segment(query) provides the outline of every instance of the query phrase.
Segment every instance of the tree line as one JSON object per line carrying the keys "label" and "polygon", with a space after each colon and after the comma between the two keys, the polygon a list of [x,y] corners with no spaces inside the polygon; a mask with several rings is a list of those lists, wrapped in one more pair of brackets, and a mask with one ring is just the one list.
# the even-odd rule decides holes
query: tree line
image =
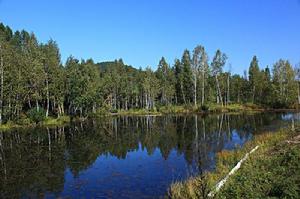
{"label": "tree line", "polygon": [[60,53],[57,43],[52,39],[45,43],[39,42],[34,33],[30,33],[24,30],[13,32],[11,28],[0,23],[0,123],[11,120],[17,120],[30,109],[45,110],[46,118],[50,115],[59,116],[66,114],[85,116],[103,109],[113,112],[122,109],[142,109],[155,110],[162,106],[177,105],[185,105],[206,106],[215,103],[225,106],[231,103],[252,103],[267,107],[280,108],[292,107],[300,103],[299,85],[300,73],[298,68],[293,66],[288,60],[279,59],[271,68],[267,67],[260,69],[258,59],[255,55],[250,64],[248,72],[243,75],[233,74],[229,71],[224,71],[228,55],[218,49],[210,60],[204,46],[198,45],[192,51],[184,50],[181,60],[175,59],[174,64],[170,65],[164,57],[161,58],[155,71],[148,67],[144,69],[137,69],[123,63],[122,59],[109,62],[96,63],[91,59],[79,60],[71,56],[67,59],[66,63],[62,64]]}

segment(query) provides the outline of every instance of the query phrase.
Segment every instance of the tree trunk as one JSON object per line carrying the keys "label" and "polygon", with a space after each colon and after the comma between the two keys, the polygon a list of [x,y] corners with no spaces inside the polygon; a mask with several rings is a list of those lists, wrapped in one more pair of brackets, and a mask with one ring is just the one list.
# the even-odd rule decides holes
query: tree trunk
{"label": "tree trunk", "polygon": [[46,107],[47,105],[46,112],[46,117],[48,117],[49,113],[50,100],[49,97],[49,87],[48,78],[48,74],[46,77],[46,91],[47,103]]}
{"label": "tree trunk", "polygon": [[145,95],[145,108],[148,109],[148,97],[146,92]]}
{"label": "tree trunk", "polygon": [[61,115],[61,108],[59,103],[58,106],[58,119]]}
{"label": "tree trunk", "polygon": [[126,96],[125,101],[125,110],[128,110],[128,100]]}
{"label": "tree trunk", "polygon": [[94,103],[92,108],[92,112],[95,113],[96,113],[96,103]]}
{"label": "tree trunk", "polygon": [[298,82],[298,104],[300,104],[300,82]]}
{"label": "tree trunk", "polygon": [[135,102],[135,108],[139,107],[138,106],[138,95],[136,93]]}
{"label": "tree trunk", "polygon": [[197,104],[197,77],[195,73],[194,78],[194,105],[196,108]]}
{"label": "tree trunk", "polygon": [[230,74],[228,74],[227,81],[227,105],[230,101]]}
{"label": "tree trunk", "polygon": [[65,112],[64,111],[64,103],[62,101],[61,106],[61,112],[63,116]]}
{"label": "tree trunk", "polygon": [[203,70],[202,75],[202,95],[201,104],[204,105],[205,95],[205,73]]}
{"label": "tree trunk", "polygon": [[255,93],[256,87],[254,85],[253,89],[252,102],[254,104],[255,97]]}
{"label": "tree trunk", "polygon": [[83,109],[84,108],[80,107],[80,118],[82,118],[83,114]]}
{"label": "tree trunk", "polygon": [[208,195],[209,198],[214,198],[215,194],[222,188],[227,181],[230,176],[234,174],[237,170],[239,170],[243,162],[248,159],[249,155],[256,151],[259,147],[258,145],[254,148],[243,157],[235,166],[225,177],[226,178],[224,178],[215,185],[215,187]]}
{"label": "tree trunk", "polygon": [[198,116],[196,115],[194,116],[195,128],[195,141],[196,149],[197,153],[195,154],[201,155],[197,152],[199,152],[199,145],[198,130]]}
{"label": "tree trunk", "polygon": [[30,99],[28,97],[28,105],[30,109],[32,108]]}
{"label": "tree trunk", "polygon": [[1,84],[0,101],[0,124],[2,124],[2,120],[3,120],[2,116],[3,110],[3,98],[4,82],[4,64],[3,62],[2,49],[0,44],[0,57],[1,55],[0,60],[0,75],[1,81],[0,79]]}
{"label": "tree trunk", "polygon": [[217,90],[219,100],[220,100],[222,106],[223,106],[223,102],[220,88],[219,82],[217,76],[218,75],[215,76],[216,80]]}
{"label": "tree trunk", "polygon": [[117,107],[117,102],[116,95],[117,97],[116,92],[117,91],[114,91],[113,98],[113,108],[116,109]]}
{"label": "tree trunk", "polygon": [[180,85],[183,99],[184,103],[185,105],[186,103],[185,94],[184,94],[182,82]]}
{"label": "tree trunk", "polygon": [[36,101],[36,110],[39,111],[39,104],[37,98]]}
{"label": "tree trunk", "polygon": [[152,102],[152,109],[154,109],[155,105],[155,99],[153,99]]}
{"label": "tree trunk", "polygon": [[[8,101],[8,114],[9,112],[8,116],[8,120],[11,120],[12,113],[11,108],[11,94],[10,96],[9,94]],[[10,86],[10,94],[12,93],[12,86]]]}

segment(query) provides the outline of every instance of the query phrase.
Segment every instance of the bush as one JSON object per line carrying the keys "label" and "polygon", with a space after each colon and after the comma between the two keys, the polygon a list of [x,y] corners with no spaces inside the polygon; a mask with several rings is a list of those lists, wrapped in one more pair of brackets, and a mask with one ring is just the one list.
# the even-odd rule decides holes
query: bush
{"label": "bush", "polygon": [[201,108],[201,111],[207,112],[209,110],[209,106],[205,105],[203,105],[199,108]]}
{"label": "bush", "polygon": [[105,116],[109,113],[109,110],[108,110],[104,108],[101,108],[97,110],[96,113],[88,113],[88,117],[91,118],[95,118]]}
{"label": "bush", "polygon": [[252,103],[247,102],[249,103],[245,103],[244,106],[247,108],[254,109],[258,109],[261,108],[257,105]]}
{"label": "bush", "polygon": [[9,126],[14,126],[15,125],[14,122],[9,120],[9,121],[6,122],[6,125]]}
{"label": "bush", "polygon": [[38,110],[35,108],[30,109],[27,113],[27,115],[33,122],[37,123],[36,124],[45,120],[46,118],[46,112],[43,108],[39,108]]}
{"label": "bush", "polygon": [[282,109],[289,108],[289,105],[287,103],[279,101],[277,101],[273,103],[272,106],[274,109]]}
{"label": "bush", "polygon": [[193,111],[195,107],[194,106],[193,104],[185,104],[184,107],[185,110],[189,111]]}
{"label": "bush", "polygon": [[57,120],[63,123],[67,123],[70,122],[70,117],[68,116],[62,115],[64,116],[60,116]]}
{"label": "bush", "polygon": [[110,112],[113,113],[118,113],[118,110],[116,109],[111,109]]}
{"label": "bush", "polygon": [[21,114],[20,118],[16,121],[16,124],[21,125],[29,125],[31,122],[30,118],[28,118],[25,114]]}
{"label": "bush", "polygon": [[60,116],[59,118],[55,118],[51,117],[46,118],[43,122],[44,125],[51,125],[55,126],[58,125],[62,125],[66,123],[70,122],[70,117],[68,116]]}

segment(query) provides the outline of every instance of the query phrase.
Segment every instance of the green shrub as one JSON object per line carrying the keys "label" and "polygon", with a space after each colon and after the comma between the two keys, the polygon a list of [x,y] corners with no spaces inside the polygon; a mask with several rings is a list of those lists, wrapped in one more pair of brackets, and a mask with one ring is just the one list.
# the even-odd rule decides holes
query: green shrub
{"label": "green shrub", "polygon": [[66,123],[70,122],[70,117],[68,116],[60,116],[59,118],[55,118],[51,117],[46,118],[43,122],[44,125],[51,125],[55,126],[58,125],[62,125]]}
{"label": "green shrub", "polygon": [[209,110],[209,106],[205,105],[203,105],[199,108],[201,108],[201,111],[207,112]]}
{"label": "green shrub", "polygon": [[12,121],[10,120],[6,122],[6,125],[9,126],[14,126],[16,124]]}
{"label": "green shrub", "polygon": [[247,108],[254,109],[258,109],[261,108],[257,105],[252,103],[247,102],[249,103],[245,103],[244,106]]}
{"label": "green shrub", "polygon": [[25,115],[21,115],[21,116],[16,122],[16,124],[21,125],[27,125],[31,124],[31,122],[30,118],[29,118]]}
{"label": "green shrub", "polygon": [[97,110],[96,113],[89,113],[88,116],[90,118],[95,118],[104,116],[108,114],[109,112],[110,111],[103,108],[101,108]]}
{"label": "green shrub", "polygon": [[193,111],[194,109],[194,105],[190,104],[185,104],[184,107],[185,110],[189,111]]}
{"label": "green shrub", "polygon": [[273,108],[276,109],[284,109],[289,108],[289,104],[288,104],[285,102],[279,101],[275,101],[272,105]]}
{"label": "green shrub", "polygon": [[173,110],[172,106],[168,105],[170,106],[161,106],[159,110],[161,113],[166,113],[164,114],[173,113],[174,110]]}
{"label": "green shrub", "polygon": [[60,121],[64,123],[66,123],[70,122],[70,117],[68,116],[62,115],[64,116],[61,116],[57,119]]}
{"label": "green shrub", "polygon": [[118,110],[116,109],[111,109],[110,112],[113,113],[118,113]]}
{"label": "green shrub", "polygon": [[27,113],[27,115],[33,122],[38,123],[44,121],[46,118],[46,113],[44,109],[43,108],[39,108],[38,110],[35,108],[30,109]]}

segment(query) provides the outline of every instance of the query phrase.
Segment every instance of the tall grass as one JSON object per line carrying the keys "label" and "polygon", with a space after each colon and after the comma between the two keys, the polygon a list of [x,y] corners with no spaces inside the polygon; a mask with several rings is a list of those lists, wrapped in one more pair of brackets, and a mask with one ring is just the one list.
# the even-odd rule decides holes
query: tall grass
{"label": "tall grass", "polygon": [[[171,185],[168,193],[169,193],[170,198],[185,198],[189,199],[200,198],[207,198],[207,190],[212,190],[215,184],[225,177],[229,172],[245,154],[251,150],[251,149],[259,144],[260,148],[256,152],[252,154],[246,162],[262,161],[266,158],[268,158],[268,154],[281,143],[285,140],[295,135],[289,128],[279,130],[277,133],[271,132],[255,136],[252,140],[246,143],[243,148],[232,151],[224,150],[216,154],[216,170],[213,172],[200,175],[201,176],[192,177],[187,180],[183,182],[176,182]],[[231,184],[231,189],[226,186],[223,190],[227,190],[228,192],[222,191],[215,197],[219,198],[231,198],[229,193],[237,190],[232,187],[236,187],[243,186],[239,182],[239,178],[235,181],[230,180]],[[238,176],[241,178],[247,178],[248,175],[251,175],[251,166],[248,166],[248,174],[243,176],[243,171],[238,170]],[[288,149],[287,145],[283,145],[282,147]],[[264,166],[267,166],[268,162],[266,162]],[[256,175],[260,175],[258,171],[257,171]],[[235,192],[236,196],[238,197],[238,193]],[[299,180],[300,178],[300,169],[299,171]],[[245,167],[242,164],[241,168]],[[300,159],[300,152],[298,157]],[[260,191],[258,190],[251,190],[254,191]],[[232,175],[236,177],[236,174]],[[222,197],[226,195],[228,197]],[[251,165],[254,167],[256,165]],[[205,189],[202,187],[205,186]],[[300,184],[299,187],[300,190]]]}

